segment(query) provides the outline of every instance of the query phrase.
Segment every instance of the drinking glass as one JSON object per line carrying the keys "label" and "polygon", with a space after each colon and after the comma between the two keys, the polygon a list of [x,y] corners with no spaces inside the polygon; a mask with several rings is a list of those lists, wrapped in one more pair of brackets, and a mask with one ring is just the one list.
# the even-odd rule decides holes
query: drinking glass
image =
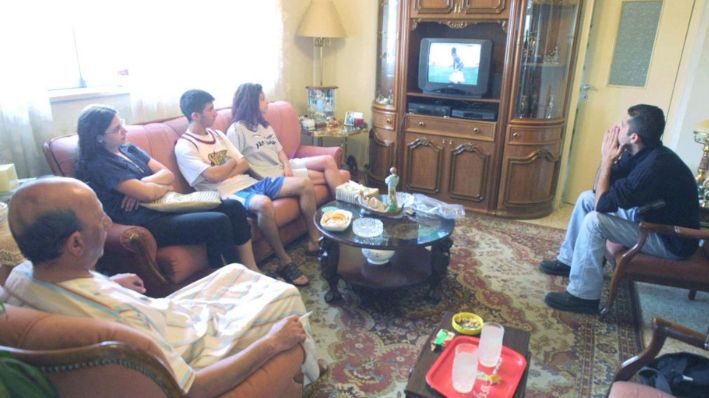
{"label": "drinking glass", "polygon": [[476,345],[467,343],[462,343],[457,345],[456,346],[451,375],[453,388],[460,393],[466,393],[471,392],[475,383],[477,374],[478,352],[478,348]]}
{"label": "drinking glass", "polygon": [[504,327],[500,324],[490,322],[492,323],[485,323],[482,329],[480,340],[479,361],[482,366],[489,367],[495,367],[500,359],[502,348],[502,344],[504,333]]}

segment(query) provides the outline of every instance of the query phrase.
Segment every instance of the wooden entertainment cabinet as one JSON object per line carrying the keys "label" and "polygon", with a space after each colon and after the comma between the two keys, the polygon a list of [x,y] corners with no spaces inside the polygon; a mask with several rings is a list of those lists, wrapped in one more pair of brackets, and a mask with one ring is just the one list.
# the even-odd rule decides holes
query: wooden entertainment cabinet
{"label": "wooden entertainment cabinet", "polygon": [[[447,202],[463,204],[468,210],[507,217],[534,218],[551,213],[558,180],[571,72],[576,50],[576,34],[582,0],[380,0],[376,92],[372,107],[372,128],[369,135],[368,185],[383,187],[390,166],[396,166],[401,176],[400,190],[423,193]],[[423,93],[418,86],[419,52],[422,38],[484,39],[493,41],[488,92],[481,98]],[[459,108],[480,106],[497,110],[497,120],[475,120],[445,116],[435,116],[408,112],[410,102]]]}

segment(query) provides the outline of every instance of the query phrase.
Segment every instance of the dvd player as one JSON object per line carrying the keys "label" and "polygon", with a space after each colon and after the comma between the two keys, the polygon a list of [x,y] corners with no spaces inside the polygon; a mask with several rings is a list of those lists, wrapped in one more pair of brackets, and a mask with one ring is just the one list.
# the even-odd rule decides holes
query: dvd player
{"label": "dvd player", "polygon": [[453,108],[451,111],[451,116],[457,118],[478,120],[497,121],[497,111],[498,110],[494,109],[476,107],[474,108]]}
{"label": "dvd player", "polygon": [[425,103],[409,102],[408,105],[408,112],[413,113],[428,115],[439,116],[451,116],[451,107],[447,105]]}

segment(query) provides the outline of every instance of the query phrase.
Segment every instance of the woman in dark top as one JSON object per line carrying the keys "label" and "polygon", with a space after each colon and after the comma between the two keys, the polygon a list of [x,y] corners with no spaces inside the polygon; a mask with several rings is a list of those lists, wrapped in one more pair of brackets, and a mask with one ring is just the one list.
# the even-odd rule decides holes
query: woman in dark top
{"label": "woman in dark top", "polygon": [[246,211],[239,201],[231,199],[223,200],[221,205],[210,211],[186,213],[162,213],[140,206],[140,202],[150,202],[160,198],[173,188],[174,175],[170,170],[136,146],[126,142],[126,130],[115,109],[99,105],[92,105],[84,109],[79,118],[77,131],[79,136],[79,158],[77,162],[77,177],[86,182],[94,189],[107,214],[117,223],[143,226],[151,232],[159,247],[175,245],[206,244],[208,259],[210,267],[217,268],[229,263],[237,262],[237,251],[241,263],[258,272],[251,243],[250,227],[246,219]]}

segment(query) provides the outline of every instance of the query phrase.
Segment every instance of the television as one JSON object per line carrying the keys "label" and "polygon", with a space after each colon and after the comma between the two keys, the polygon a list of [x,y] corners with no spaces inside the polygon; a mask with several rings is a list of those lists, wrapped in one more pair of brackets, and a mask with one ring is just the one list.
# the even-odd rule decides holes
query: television
{"label": "television", "polygon": [[480,98],[487,93],[490,74],[490,68],[492,52],[492,41],[481,39],[429,38],[422,38],[419,61],[418,86],[425,93],[456,97],[460,96],[476,98]]}

